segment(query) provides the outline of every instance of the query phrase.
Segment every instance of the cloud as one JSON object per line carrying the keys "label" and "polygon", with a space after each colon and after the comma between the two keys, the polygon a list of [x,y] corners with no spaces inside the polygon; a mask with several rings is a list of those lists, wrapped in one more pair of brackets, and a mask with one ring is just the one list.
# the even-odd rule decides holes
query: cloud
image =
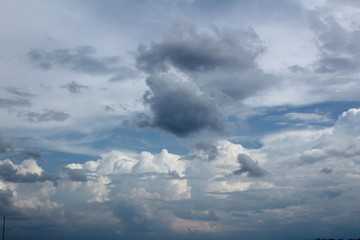
{"label": "cloud", "polygon": [[210,98],[203,94],[197,92],[195,86],[188,82],[183,81],[174,75],[160,75],[156,76],[152,76],[147,78],[146,82],[151,91],[144,95],[144,102],[149,105],[153,115],[151,120],[142,121],[143,126],[149,126],[165,130],[179,137],[185,137],[198,132],[204,129],[208,129],[219,132],[223,132],[226,127],[225,119],[224,117],[216,105]]}
{"label": "cloud", "polygon": [[70,181],[81,182],[87,182],[91,176],[91,171],[87,170],[88,169],[83,169],[71,168],[67,166],[66,166],[62,168],[62,173],[66,175],[69,179]]}
{"label": "cloud", "polygon": [[246,173],[248,177],[262,177],[268,174],[268,172],[260,167],[258,163],[250,158],[247,154],[239,154],[238,157],[238,161],[241,165],[240,169],[235,171],[234,174],[237,174],[235,175]]}
{"label": "cloud", "polygon": [[250,67],[254,67],[254,61],[257,56],[264,52],[264,48],[259,38],[253,29],[243,30],[221,29],[214,28],[213,35],[207,34],[203,34],[198,31],[194,25],[186,21],[177,21],[161,43],[154,43],[149,47],[142,45],[138,48],[139,53],[137,57],[137,63],[139,68],[151,73],[166,71],[171,65],[188,72],[206,71],[218,68],[235,68],[245,69]]}
{"label": "cloud", "polygon": [[0,136],[0,154],[4,154],[13,150],[11,149],[13,148],[11,143],[7,141]]}
{"label": "cloud", "polygon": [[331,174],[333,172],[333,168],[330,168],[326,167],[322,169],[321,168],[320,172],[326,174]]}
{"label": "cloud", "polygon": [[13,215],[14,214],[11,210],[9,211],[10,207],[11,209],[11,204],[12,192],[8,190],[6,190],[0,189],[0,208],[3,209],[4,213],[2,213],[6,216],[10,215],[9,214]]}
{"label": "cloud", "polygon": [[237,29],[214,27],[207,31],[200,31],[193,24],[186,20],[180,20],[175,22],[169,31],[165,33],[162,41],[148,45],[140,45],[136,57],[137,68],[151,75],[146,79],[146,83],[150,89],[144,96],[145,103],[149,105],[153,116],[145,114],[140,114],[141,118],[138,119],[139,126],[150,126],[165,130],[179,137],[186,137],[203,130],[208,129],[218,132],[224,132],[226,127],[224,114],[230,114],[219,111],[220,108],[229,110],[240,104],[245,99],[273,84],[276,80],[273,76],[264,72],[258,67],[257,60],[261,54],[265,53],[265,48],[261,40],[253,29]]}
{"label": "cloud", "polygon": [[[345,211],[350,207],[356,206],[356,202],[347,199],[357,199],[358,192],[353,190],[358,188],[359,165],[355,165],[350,169],[345,161],[338,158],[330,161],[326,160],[310,169],[303,166],[280,163],[276,157],[280,158],[284,155],[296,160],[296,146],[290,151],[278,151],[276,155],[268,154],[269,149],[265,146],[259,149],[245,149],[240,145],[224,140],[196,144],[189,154],[182,156],[163,150],[159,153],[115,151],[102,154],[100,158],[82,163],[70,163],[61,169],[56,183],[40,179],[44,171],[32,159],[17,165],[8,160],[0,162],[7,167],[1,168],[2,179],[7,178],[5,182],[0,181],[0,204],[3,189],[4,191],[4,203],[16,212],[25,211],[25,216],[32,215],[35,209],[43,215],[62,220],[49,222],[53,229],[68,229],[68,225],[64,226],[64,222],[82,230],[107,223],[107,231],[118,232],[124,237],[136,235],[140,238],[152,237],[158,233],[175,235],[182,239],[194,236],[201,238],[210,233],[220,236],[231,229],[235,232],[241,234],[268,229],[283,229],[292,226],[302,226],[316,216],[332,219],[336,216],[343,220],[354,221],[358,215]],[[330,174],[319,174],[319,166],[323,166],[325,162],[337,169]],[[342,122],[355,123],[356,119],[350,119],[356,111],[352,110],[345,113]],[[310,222],[324,228],[328,226],[328,222]],[[248,179],[238,177],[233,173],[249,175]],[[298,138],[291,145],[301,144],[302,138]],[[261,178],[270,172],[270,178]],[[32,218],[35,222],[40,220]]]}
{"label": "cloud", "polygon": [[219,153],[216,144],[211,142],[199,142],[194,145],[192,150],[189,156],[188,156],[191,160],[192,158],[197,159],[201,159],[206,161],[210,161],[214,160],[218,157]]}
{"label": "cloud", "polygon": [[138,76],[138,72],[130,68],[123,67],[119,67],[116,74],[108,80],[110,81],[108,82],[121,82],[127,79],[132,79]]}
{"label": "cloud", "polygon": [[16,99],[0,98],[0,108],[10,109],[14,107],[30,107],[32,105],[30,101],[31,100],[25,99],[20,99],[22,98]]}
{"label": "cloud", "polygon": [[336,137],[341,138],[341,137],[348,138],[358,138],[360,135],[360,126],[357,124],[360,119],[360,108],[352,108],[342,113],[338,118],[334,127],[334,131],[333,132]]}
{"label": "cloud", "polygon": [[34,112],[30,111],[25,111],[19,112],[18,116],[27,121],[32,122],[43,122],[56,121],[60,122],[64,121],[69,118],[69,114],[65,113],[61,111],[45,109],[44,111],[43,109],[43,113]]}
{"label": "cloud", "polygon": [[183,219],[193,220],[212,221],[219,221],[219,219],[217,215],[216,215],[214,211],[197,211],[191,210],[183,210],[175,212],[176,216],[177,216]]}
{"label": "cloud", "polygon": [[345,73],[354,71],[358,71],[358,65],[360,61],[360,31],[356,30],[348,30],[344,27],[340,25],[334,17],[329,17],[323,20],[318,16],[313,16],[312,21],[312,25],[315,33],[316,33],[320,51],[320,58],[316,64],[316,71],[320,73],[332,73],[341,72]]}
{"label": "cloud", "polygon": [[292,113],[287,113],[284,115],[287,119],[292,120],[297,120],[309,122],[318,122],[322,123],[331,122],[331,118],[330,120],[327,116],[321,115],[314,113],[302,113],[290,112]]}
{"label": "cloud", "polygon": [[28,54],[30,61],[38,68],[45,71],[50,69],[54,67],[59,67],[67,70],[76,72],[89,74],[94,75],[105,75],[113,73],[116,69],[116,65],[119,60],[117,56],[108,57],[100,58],[94,56],[95,52],[95,48],[88,46],[82,46],[75,49],[59,49],[51,51],[47,51],[36,49],[31,50]]}
{"label": "cloud", "polygon": [[36,182],[53,181],[59,178],[55,175],[46,173],[37,165],[36,161],[32,160],[24,160],[21,164],[17,165],[10,160],[4,160],[0,162],[0,178],[7,182],[18,182],[31,183]]}
{"label": "cloud", "polygon": [[75,94],[77,94],[83,92],[81,91],[90,88],[86,85],[83,85],[79,84],[74,81],[71,82],[61,86],[61,88],[69,89],[68,90],[69,92]]}
{"label": "cloud", "polygon": [[42,153],[38,151],[34,150],[23,150],[25,151],[21,151],[19,154],[24,156],[25,159],[37,159],[42,157]]}
{"label": "cloud", "polygon": [[24,90],[19,88],[9,87],[5,87],[4,89],[8,92],[14,95],[21,97],[30,97],[34,96],[34,95]]}
{"label": "cloud", "polygon": [[223,98],[229,98],[237,100],[246,98],[274,83],[274,77],[269,74],[264,73],[258,66],[256,62],[258,57],[265,52],[265,48],[262,42],[254,30],[250,28],[246,30],[242,29],[236,29],[215,27],[208,33],[202,33],[192,24],[185,20],[180,20],[173,25],[170,31],[165,34],[162,42],[158,43],[153,43],[149,46],[141,45],[138,50],[138,54],[136,59],[138,68],[150,74],[154,74],[158,73],[171,71],[174,67],[180,71],[185,72],[194,83],[203,91],[207,92],[221,100]]}

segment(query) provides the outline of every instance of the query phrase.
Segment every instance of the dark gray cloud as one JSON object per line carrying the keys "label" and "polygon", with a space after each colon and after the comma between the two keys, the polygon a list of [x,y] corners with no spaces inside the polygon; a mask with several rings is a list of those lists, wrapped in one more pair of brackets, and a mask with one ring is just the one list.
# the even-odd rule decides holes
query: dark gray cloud
{"label": "dark gray cloud", "polygon": [[9,142],[4,139],[0,136],[0,154],[4,154],[8,152],[12,151],[13,147],[11,143],[12,142]]}
{"label": "dark gray cloud", "polygon": [[6,211],[11,205],[12,192],[8,190],[4,190],[0,189],[0,209],[4,210]]}
{"label": "dark gray cloud", "polygon": [[5,87],[4,89],[8,92],[14,95],[21,97],[30,97],[34,96],[34,95],[24,90],[19,88],[9,87]]}
{"label": "dark gray cloud", "polygon": [[219,221],[219,219],[217,215],[216,215],[214,211],[194,211],[186,210],[182,210],[180,211],[175,211],[174,214],[179,217],[184,219],[191,220],[212,221]]}
{"label": "dark gray cloud", "polygon": [[201,159],[207,161],[211,161],[215,159],[219,155],[218,150],[215,144],[211,142],[199,142],[194,145],[193,149],[190,154],[191,155],[186,158],[194,159],[192,158]]}
{"label": "dark gray cloud", "polygon": [[330,168],[326,167],[320,170],[321,173],[329,174],[333,172],[333,168]]}
{"label": "dark gray cloud", "polygon": [[320,58],[315,65],[316,71],[320,73],[324,73],[347,72],[357,70],[360,62],[360,30],[352,31],[347,30],[343,27],[332,18],[328,18],[324,20],[319,19],[316,15],[312,19],[312,25],[317,37],[320,53]]}
{"label": "dark gray cloud", "polygon": [[[234,100],[243,100],[269,85],[274,81],[273,77],[259,69],[256,63],[257,58],[266,50],[258,36],[253,29],[245,29],[214,28],[206,33],[201,32],[192,24],[184,20],[176,22],[166,34],[161,42],[152,44],[148,46],[144,45],[139,46],[136,58],[137,68],[151,75],[145,80],[150,89],[144,96],[144,102],[149,105],[153,115],[139,114],[138,125],[160,128],[180,137],[184,137],[208,128],[221,133],[225,128],[225,119],[218,106],[222,104],[234,104]],[[171,72],[175,69],[185,74],[187,80],[174,80],[176,78]]]}
{"label": "dark gray cloud", "polygon": [[327,190],[326,190],[320,193],[320,197],[323,197],[331,199],[336,198],[342,195],[343,193],[343,191],[339,189],[329,189]]}
{"label": "dark gray cloud", "polygon": [[82,46],[75,49],[59,49],[51,51],[47,51],[36,49],[31,50],[28,54],[30,60],[36,67],[41,69],[45,71],[50,69],[54,67],[58,67],[77,72],[81,73],[85,73],[95,75],[99,75],[110,74],[117,70],[115,65],[119,62],[119,58],[115,56],[100,58],[95,56],[95,48],[88,46]]}
{"label": "dark gray cloud", "polygon": [[256,60],[261,54],[265,52],[265,48],[257,34],[253,29],[247,29],[213,28],[210,33],[202,33],[193,25],[185,21],[178,21],[166,35],[161,43],[153,43],[149,46],[141,45],[138,50],[138,54],[136,59],[138,68],[150,74],[165,72],[174,67],[186,73],[189,78],[202,90],[214,96],[219,100],[223,98],[237,99],[243,99],[274,83],[275,79],[272,75],[264,73],[257,65]]}
{"label": "dark gray cloud", "polygon": [[260,167],[258,163],[250,158],[251,157],[246,154],[239,154],[238,157],[238,162],[241,164],[240,169],[235,171],[234,174],[238,174],[247,173],[247,176],[252,177],[262,177],[268,174],[268,172]]}
{"label": "dark gray cloud", "polygon": [[68,90],[69,92],[75,94],[81,93],[83,89],[84,90],[90,88],[86,85],[79,84],[74,81],[71,82],[61,86],[61,88],[69,89]]}
{"label": "dark gray cloud", "polygon": [[293,66],[289,66],[288,69],[290,72],[295,73],[302,73],[306,71],[306,68],[298,65],[291,65]]}
{"label": "dark gray cloud", "polygon": [[265,50],[257,34],[251,29],[246,30],[220,29],[214,29],[213,34],[202,34],[191,24],[184,21],[180,21],[173,25],[172,31],[168,33],[162,43],[152,43],[150,47],[143,45],[138,48],[137,64],[139,68],[150,73],[167,70],[170,64],[182,70],[191,72],[196,71],[205,71],[223,67],[230,68],[244,69],[254,67],[254,59]]}
{"label": "dark gray cloud", "polygon": [[42,157],[42,156],[41,152],[34,150],[23,150],[25,151],[21,151],[19,154],[23,156],[24,156],[25,159],[29,159],[29,158],[33,159],[37,159]]}
{"label": "dark gray cloud", "polygon": [[64,121],[69,118],[70,115],[61,111],[44,109],[42,113],[28,111],[24,112],[21,112],[17,115],[23,119],[30,122],[42,122],[57,121],[59,122]]}
{"label": "dark gray cloud", "polygon": [[71,181],[82,182],[86,182],[89,180],[91,173],[89,170],[83,169],[72,169],[65,167],[62,168],[62,173],[64,173]]}
{"label": "dark gray cloud", "polygon": [[122,227],[124,232],[143,232],[141,233],[154,231],[161,229],[161,223],[158,221],[153,221],[145,212],[149,211],[149,209],[145,209],[145,205],[131,201],[122,200],[114,207],[113,214],[121,220]]}
{"label": "dark gray cloud", "polygon": [[58,175],[51,174],[44,172],[39,175],[40,174],[30,173],[22,174],[17,172],[13,165],[8,162],[3,162],[0,166],[0,178],[8,182],[19,182],[28,183],[39,182],[50,181],[54,181],[58,179]]}
{"label": "dark gray cloud", "polygon": [[148,126],[162,129],[180,137],[185,137],[204,129],[208,129],[220,132],[225,131],[225,119],[215,103],[209,98],[202,94],[197,93],[195,87],[189,83],[185,82],[173,75],[159,76],[148,77],[146,81],[151,91],[144,95],[144,102],[149,105],[152,111],[153,115],[151,118],[145,119],[141,122],[142,126]]}
{"label": "dark gray cloud", "polygon": [[11,109],[9,108],[18,107],[30,107],[32,105],[30,101],[30,100],[22,98],[16,99],[0,98],[0,108]]}
{"label": "dark gray cloud", "polygon": [[115,112],[116,110],[114,106],[112,105],[105,105],[104,108],[106,112]]}

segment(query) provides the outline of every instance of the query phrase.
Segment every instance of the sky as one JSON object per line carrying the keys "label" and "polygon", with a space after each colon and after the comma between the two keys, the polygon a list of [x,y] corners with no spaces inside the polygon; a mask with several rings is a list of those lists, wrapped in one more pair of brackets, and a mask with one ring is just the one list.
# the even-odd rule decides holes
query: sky
{"label": "sky", "polygon": [[0,215],[6,217],[6,239],[124,239],[169,239],[194,240],[211,239],[300,240],[320,238],[360,238],[360,124],[360,3],[356,0],[156,0],[66,0],[58,1],[36,0],[0,0]]}

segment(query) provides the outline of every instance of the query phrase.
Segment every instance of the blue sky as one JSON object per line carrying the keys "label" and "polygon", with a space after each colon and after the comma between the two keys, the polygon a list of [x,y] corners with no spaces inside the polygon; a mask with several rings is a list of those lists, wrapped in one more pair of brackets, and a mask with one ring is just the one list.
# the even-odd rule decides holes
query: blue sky
{"label": "blue sky", "polygon": [[360,238],[359,231],[360,123],[360,39],[359,20],[360,6],[357,1],[263,0],[182,0],[136,1],[124,0],[88,1],[80,0],[48,1],[2,0],[0,6],[0,213],[7,217],[6,239],[96,239],[100,237],[108,239],[272,239]]}

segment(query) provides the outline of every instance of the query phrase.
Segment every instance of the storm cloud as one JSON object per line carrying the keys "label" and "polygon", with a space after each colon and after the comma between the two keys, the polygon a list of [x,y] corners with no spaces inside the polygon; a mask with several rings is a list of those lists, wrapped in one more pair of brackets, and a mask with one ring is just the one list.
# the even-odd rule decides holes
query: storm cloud
{"label": "storm cloud", "polygon": [[137,63],[139,68],[151,73],[165,71],[171,66],[175,66],[181,70],[189,72],[206,71],[213,70],[219,68],[231,68],[244,69],[254,67],[254,61],[258,55],[264,52],[265,49],[258,36],[253,29],[244,30],[240,29],[236,30],[223,28],[214,28],[211,34],[200,33],[194,25],[186,21],[178,21],[173,26],[171,30],[164,38],[163,42],[159,43],[152,43],[149,47],[145,45],[141,45],[138,50]]}
{"label": "storm cloud", "polygon": [[225,128],[225,113],[218,110],[224,105],[233,105],[265,88],[274,82],[274,77],[264,72],[258,67],[257,60],[259,56],[265,52],[265,47],[257,34],[252,28],[246,29],[238,29],[215,27],[207,31],[200,31],[197,27],[187,20],[179,20],[174,23],[169,31],[165,33],[162,41],[139,46],[136,58],[137,68],[150,75],[145,81],[150,89],[144,96],[145,103],[149,104],[154,118],[143,117],[140,125],[160,128],[180,137],[185,137],[202,130],[207,129],[223,132]]}
{"label": "storm cloud", "polygon": [[251,157],[246,154],[239,154],[238,157],[238,161],[241,165],[240,169],[235,171],[234,174],[238,175],[239,174],[246,173],[248,177],[262,177],[268,174],[268,172],[260,167],[258,163],[258,162],[255,161],[251,159]]}
{"label": "storm cloud", "polygon": [[195,86],[178,78],[174,75],[168,75],[162,76],[158,75],[147,78],[146,82],[151,91],[144,95],[144,102],[149,105],[154,116],[142,123],[143,125],[162,129],[180,137],[185,137],[204,129],[208,129],[219,132],[223,132],[226,127],[225,119],[215,103],[208,97],[204,94],[197,92]]}
{"label": "storm cloud", "polygon": [[274,83],[274,77],[264,72],[258,67],[257,60],[266,50],[263,43],[257,34],[252,28],[246,29],[236,29],[215,27],[206,33],[200,32],[195,25],[184,20],[176,22],[160,43],[153,43],[149,46],[141,45],[138,50],[138,54],[136,59],[138,68],[150,74],[166,72],[175,67],[177,69],[186,73],[189,78],[201,89],[220,99],[225,97],[236,100],[248,97]]}

